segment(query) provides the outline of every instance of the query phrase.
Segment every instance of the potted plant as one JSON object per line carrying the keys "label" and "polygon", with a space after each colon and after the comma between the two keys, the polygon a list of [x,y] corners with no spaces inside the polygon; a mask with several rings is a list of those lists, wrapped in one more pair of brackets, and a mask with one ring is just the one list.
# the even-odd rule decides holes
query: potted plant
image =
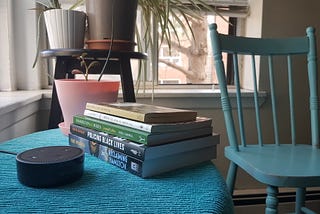
{"label": "potted plant", "polygon": [[[38,21],[37,49],[36,56],[33,65],[34,68],[36,64],[39,56],[40,26],[42,21],[44,18],[50,49],[67,48],[84,48],[84,43],[86,24],[86,14],[81,11],[75,10],[78,6],[84,3],[84,0],[75,0],[75,3],[68,9],[62,9],[61,4],[58,0],[36,0],[36,2],[42,6]],[[35,10],[39,10],[39,8],[35,8]]]}
{"label": "potted plant", "polygon": [[95,41],[100,42],[113,42],[114,45],[118,45],[118,42],[123,43],[129,50],[133,50],[135,42],[135,27],[137,12],[137,6],[140,7],[145,30],[142,33],[137,31],[136,32],[138,44],[143,40],[148,45],[152,45],[153,32],[152,23],[159,26],[158,31],[161,36],[161,41],[165,41],[170,47],[170,44],[172,33],[178,38],[176,28],[182,28],[189,36],[194,34],[187,18],[201,19],[201,13],[204,11],[214,11],[214,9],[202,0],[156,0],[86,0],[86,9],[88,16],[89,40],[89,46]]}
{"label": "potted plant", "polygon": [[88,16],[88,38],[89,38],[86,42],[89,49],[110,49],[110,45],[112,40],[112,50],[133,50],[135,45],[135,29],[137,10],[138,0],[86,0],[86,12]]}
{"label": "potted plant", "polygon": [[86,21],[86,15],[83,11],[73,10],[78,6],[85,0],[78,0],[68,9],[62,9],[59,0],[37,0],[35,1],[44,7],[43,11],[40,15],[39,20],[44,17],[49,43],[51,49],[62,48],[84,48],[84,41]]}
{"label": "potted plant", "polygon": [[[61,108],[64,121],[58,125],[61,130],[66,136],[69,132],[71,122],[72,123],[74,115],[83,114],[87,102],[116,102],[118,97],[119,81],[114,81],[100,80],[101,78],[97,80],[89,79],[89,75],[90,69],[99,64],[97,61],[93,61],[88,64],[85,57],[87,53],[83,53],[79,58],[81,66],[84,68],[84,72],[75,68],[72,72],[74,74],[83,74],[84,79],[55,79],[54,82],[56,87],[59,103]],[[102,76],[102,73],[99,75]]]}
{"label": "potted plant", "polygon": [[[139,63],[139,67],[136,85],[137,93],[140,88],[145,88],[145,79],[152,79],[152,88],[156,79],[158,54],[161,43],[167,44],[170,52],[173,45],[177,44],[180,45],[180,41],[179,32],[181,32],[189,38],[192,44],[197,44],[198,42],[194,35],[193,28],[190,19],[200,21],[203,17],[204,12],[212,12],[222,17],[218,10],[206,3],[209,1],[197,0],[107,0],[86,0],[86,7],[88,16],[89,40],[87,40],[88,48],[99,48],[92,45],[92,39],[97,39],[97,43],[106,43],[100,48],[115,50],[115,47],[121,47],[117,50],[128,51],[133,51],[136,43],[138,47],[138,51],[148,53],[148,57],[153,62],[148,65],[146,61]],[[139,29],[135,26],[137,14],[137,4],[141,15],[138,21],[143,25]],[[131,29],[125,33],[123,37],[117,37],[120,35],[119,28],[122,32],[123,29]],[[91,32],[95,32],[95,35],[104,35],[101,37],[96,37],[92,38]],[[149,68],[152,72],[151,76],[147,75]],[[122,4],[123,8],[122,13],[118,4]],[[117,10],[112,9],[117,2]],[[118,23],[131,24],[131,28],[123,24]],[[126,6],[127,2],[131,4]],[[98,23],[94,20],[100,20]],[[101,1],[105,4],[100,4]],[[108,11],[105,13],[102,11]]]}

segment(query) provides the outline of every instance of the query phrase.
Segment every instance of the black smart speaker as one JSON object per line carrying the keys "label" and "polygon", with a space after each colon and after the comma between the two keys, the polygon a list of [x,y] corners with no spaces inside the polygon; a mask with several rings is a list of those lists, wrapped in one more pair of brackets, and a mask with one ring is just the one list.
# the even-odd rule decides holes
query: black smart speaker
{"label": "black smart speaker", "polygon": [[18,179],[22,184],[27,186],[41,188],[54,187],[67,184],[77,180],[82,176],[84,167],[84,153],[82,149],[76,147],[66,146],[50,146],[48,147],[41,147],[28,150],[20,153],[16,156],[17,174]]}

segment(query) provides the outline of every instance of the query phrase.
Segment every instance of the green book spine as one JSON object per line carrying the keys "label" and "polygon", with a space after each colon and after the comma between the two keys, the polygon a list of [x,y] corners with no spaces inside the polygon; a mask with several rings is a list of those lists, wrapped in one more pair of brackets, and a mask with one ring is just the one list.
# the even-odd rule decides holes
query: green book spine
{"label": "green book spine", "polygon": [[104,132],[113,135],[140,143],[145,144],[147,144],[147,141],[149,133],[147,132],[142,131],[130,128],[115,124],[100,120],[89,117],[82,115],[77,115],[73,117],[73,123],[77,125],[89,128],[98,131]]}

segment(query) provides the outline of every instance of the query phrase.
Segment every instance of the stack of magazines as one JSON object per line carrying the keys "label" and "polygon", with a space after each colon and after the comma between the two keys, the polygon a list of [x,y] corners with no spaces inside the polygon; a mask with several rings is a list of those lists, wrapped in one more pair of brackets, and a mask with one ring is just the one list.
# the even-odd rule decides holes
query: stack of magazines
{"label": "stack of magazines", "polygon": [[169,108],[160,106],[137,103],[122,102],[124,103],[87,103],[86,108],[83,115],[74,115],[73,122],[70,127],[69,142],[70,145],[80,147],[86,152],[100,159],[138,176],[146,178],[186,166],[210,160],[216,158],[216,148],[219,141],[219,135],[212,132],[212,118],[199,117],[195,111],[182,109]]}

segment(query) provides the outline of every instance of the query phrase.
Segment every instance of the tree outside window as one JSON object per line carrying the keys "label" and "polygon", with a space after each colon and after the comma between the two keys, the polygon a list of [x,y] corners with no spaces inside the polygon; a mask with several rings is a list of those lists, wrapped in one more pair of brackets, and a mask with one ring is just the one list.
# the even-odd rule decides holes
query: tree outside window
{"label": "tree outside window", "polygon": [[[159,42],[160,46],[158,55],[159,57],[157,83],[160,84],[217,84],[217,80],[214,68],[211,50],[210,46],[208,24],[214,22],[218,24],[219,28],[219,32],[228,34],[229,28],[229,24],[219,16],[209,15],[205,15],[202,20],[194,20],[188,19],[195,35],[186,35],[183,29],[176,28],[179,37],[178,41],[173,32],[172,33],[171,48],[164,42],[160,42],[161,34],[159,37]],[[193,36],[196,40],[192,40]]]}

